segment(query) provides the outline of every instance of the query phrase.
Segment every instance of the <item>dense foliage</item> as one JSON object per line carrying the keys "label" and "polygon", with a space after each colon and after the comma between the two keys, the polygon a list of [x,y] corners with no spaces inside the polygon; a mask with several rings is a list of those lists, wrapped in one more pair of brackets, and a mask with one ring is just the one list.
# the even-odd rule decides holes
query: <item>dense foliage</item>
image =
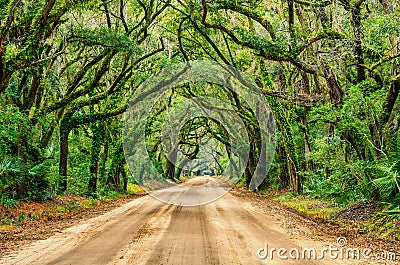
{"label": "dense foliage", "polygon": [[[260,188],[290,188],[293,193],[302,193],[346,203],[373,198],[391,203],[390,212],[398,214],[400,198],[400,137],[399,133],[400,109],[399,101],[400,77],[398,62],[400,55],[400,3],[396,0],[330,0],[324,1],[304,0],[214,0],[210,1],[140,0],[66,0],[60,1],[0,0],[0,200],[25,199],[42,200],[67,191],[95,196],[114,190],[123,191],[134,179],[130,174],[122,151],[121,118],[127,107],[128,100],[144,80],[169,65],[190,60],[209,59],[235,67],[253,77],[269,102],[274,113],[278,128],[276,156],[269,174]],[[159,140],[160,125],[168,113],[168,108],[188,98],[199,96],[215,97],[230,105],[246,122],[246,129],[252,134],[250,159],[242,181],[248,186],[260,154],[259,130],[253,113],[248,110],[244,101],[224,88],[209,84],[188,84],[171,91],[165,100],[152,109],[147,125],[148,150],[158,171],[175,181],[185,174],[170,163],[172,154],[166,154]],[[215,159],[219,173],[231,158],[224,128],[210,119],[198,118],[187,124],[180,133],[180,149],[184,157],[194,159],[211,138],[215,150],[205,149]]]}

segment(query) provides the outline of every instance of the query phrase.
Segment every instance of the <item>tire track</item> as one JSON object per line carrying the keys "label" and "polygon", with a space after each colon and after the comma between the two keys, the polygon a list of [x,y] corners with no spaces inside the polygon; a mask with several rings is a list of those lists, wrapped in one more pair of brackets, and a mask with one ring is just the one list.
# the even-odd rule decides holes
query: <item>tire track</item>
{"label": "tire track", "polygon": [[219,264],[216,243],[212,241],[215,235],[211,230],[205,209],[208,206],[198,206],[190,207],[174,206],[175,209],[172,213],[172,218],[169,226],[164,235],[155,247],[147,263],[148,264]]}
{"label": "tire track", "polygon": [[161,239],[162,235],[165,231],[170,223],[173,209],[173,205],[166,205],[166,207],[161,211],[154,215],[141,226],[138,230],[134,237],[131,241],[126,247],[122,249],[112,262],[108,263],[109,264],[117,265],[134,264],[140,265],[141,264],[145,264],[150,255],[155,244]]}
{"label": "tire track", "polygon": [[[159,213],[163,208],[167,208],[167,205],[150,203],[145,208],[138,211],[132,211],[120,217],[117,222],[110,223],[107,227],[88,238],[79,244],[73,249],[53,260],[45,262],[45,264],[53,265],[54,264],[60,265],[67,264],[105,264],[112,261],[119,251],[130,242],[130,240],[136,236],[140,228],[153,216]],[[43,262],[39,262],[36,264],[44,264]]]}

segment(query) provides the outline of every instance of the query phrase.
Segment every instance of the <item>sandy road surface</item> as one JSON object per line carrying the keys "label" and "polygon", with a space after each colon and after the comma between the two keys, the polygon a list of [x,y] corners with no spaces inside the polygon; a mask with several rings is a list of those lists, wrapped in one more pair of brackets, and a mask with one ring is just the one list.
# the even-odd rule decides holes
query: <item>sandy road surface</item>
{"label": "sandy road surface", "polygon": [[[280,227],[276,216],[269,216],[258,209],[247,198],[239,198],[229,193],[221,198],[209,204],[187,207],[176,205],[167,204],[148,196],[137,199],[103,215],[91,219],[69,228],[45,240],[38,241],[14,254],[6,256],[0,260],[0,264],[159,264],[340,264],[349,264],[347,262],[325,258],[324,260],[282,260],[278,258],[261,260],[258,256],[258,250],[268,244],[269,248],[301,249],[301,247],[321,249],[328,244],[334,245],[335,242],[320,242],[288,234],[285,230]],[[187,189],[173,191],[173,196],[171,190],[163,194],[159,192],[158,196],[165,198],[177,198],[191,194]],[[196,190],[196,196],[208,196],[213,189],[203,189]],[[188,182],[189,187],[204,183],[204,177]],[[359,264],[374,264],[363,261]]]}

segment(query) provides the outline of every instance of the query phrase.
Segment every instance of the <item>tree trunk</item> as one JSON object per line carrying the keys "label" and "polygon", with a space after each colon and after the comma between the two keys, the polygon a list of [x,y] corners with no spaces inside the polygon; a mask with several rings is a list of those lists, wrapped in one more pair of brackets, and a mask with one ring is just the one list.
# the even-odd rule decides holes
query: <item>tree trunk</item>
{"label": "tree trunk", "polygon": [[364,66],[364,61],[362,47],[362,41],[363,35],[361,27],[361,12],[360,7],[354,7],[352,10],[352,18],[354,34],[354,48],[355,56],[357,63],[357,72],[358,84],[366,79],[366,74]]}
{"label": "tree trunk", "polygon": [[108,158],[108,154],[109,146],[107,139],[104,144],[104,146],[101,158],[99,165],[99,180],[104,182],[105,178],[106,168],[106,163]]}
{"label": "tree trunk", "polygon": [[124,165],[121,165],[121,173],[123,180],[123,191],[126,192],[127,190],[128,180],[127,175],[125,170]]}
{"label": "tree trunk", "polygon": [[280,140],[278,143],[278,163],[280,167],[281,170],[279,172],[279,188],[285,188],[289,186],[290,182],[290,178],[288,173],[289,171],[287,165],[286,157],[287,157],[283,144]]}
{"label": "tree trunk", "polygon": [[60,146],[59,163],[59,167],[60,183],[59,190],[63,193],[67,191],[67,177],[68,157],[68,140],[69,130],[61,130],[60,135]]}
{"label": "tree trunk", "polygon": [[99,161],[100,157],[101,145],[104,135],[104,125],[100,120],[99,122],[92,124],[91,129],[92,127],[93,134],[91,150],[90,174],[90,177],[88,185],[88,189],[89,195],[95,197],[97,192],[98,173]]}
{"label": "tree trunk", "polygon": [[167,158],[166,165],[165,175],[167,179],[169,179],[174,180],[175,172],[175,167],[177,156],[177,150],[174,148],[170,154],[169,154]]}
{"label": "tree trunk", "polygon": [[175,174],[175,178],[178,179],[179,179],[184,167],[188,164],[191,160],[187,158],[185,158],[179,166]]}
{"label": "tree trunk", "polygon": [[26,151],[27,143],[27,139],[26,135],[23,135],[19,141],[18,150],[18,162],[24,170],[21,173],[17,188],[17,195],[19,199],[22,199],[27,197],[28,193],[28,189],[26,176],[27,172],[26,173],[27,157]]}

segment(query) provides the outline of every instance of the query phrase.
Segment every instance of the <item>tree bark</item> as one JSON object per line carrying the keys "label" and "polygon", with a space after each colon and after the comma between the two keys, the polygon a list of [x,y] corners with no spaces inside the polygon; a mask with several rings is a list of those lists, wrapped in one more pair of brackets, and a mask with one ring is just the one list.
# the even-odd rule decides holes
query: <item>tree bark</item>
{"label": "tree bark", "polygon": [[90,196],[95,197],[96,197],[97,189],[98,175],[99,161],[100,157],[101,145],[104,135],[104,124],[101,122],[97,122],[91,126],[93,133],[92,143],[91,150],[90,176],[90,177],[88,185],[88,192]]}
{"label": "tree bark", "polygon": [[366,74],[364,66],[364,61],[362,47],[362,43],[363,33],[361,27],[361,10],[359,6],[357,6],[352,8],[352,17],[354,36],[354,44],[355,44],[354,48],[355,56],[357,63],[357,74],[358,84],[366,79]]}
{"label": "tree bark", "polygon": [[68,157],[68,140],[69,130],[61,130],[60,135],[60,148],[59,163],[59,167],[60,183],[59,190],[64,193],[67,191],[67,177]]}
{"label": "tree bark", "polygon": [[174,180],[175,172],[175,167],[177,156],[177,150],[174,148],[169,154],[167,158],[166,165],[165,175],[167,179],[169,179]]}

